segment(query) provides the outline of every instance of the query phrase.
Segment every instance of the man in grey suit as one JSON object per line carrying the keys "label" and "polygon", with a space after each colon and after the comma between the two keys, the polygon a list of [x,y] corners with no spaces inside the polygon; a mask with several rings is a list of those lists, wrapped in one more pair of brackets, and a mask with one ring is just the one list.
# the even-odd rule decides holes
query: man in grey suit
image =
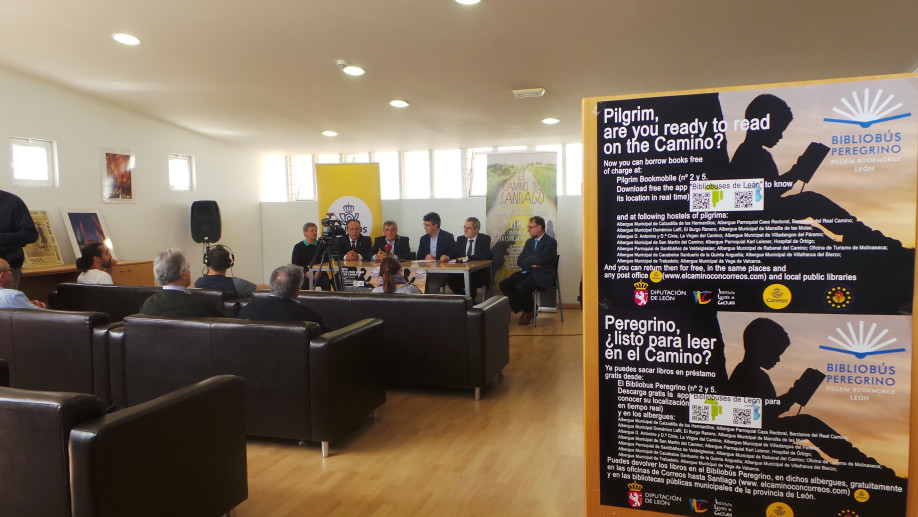
{"label": "man in grey suit", "polygon": [[540,216],[530,217],[527,227],[530,237],[526,242],[516,262],[522,270],[512,274],[500,282],[499,286],[502,293],[508,297],[511,309],[514,313],[522,311],[519,321],[519,325],[528,325],[532,322],[534,306],[531,293],[537,288],[550,288],[553,284],[556,273],[557,241],[545,232],[545,220]]}
{"label": "man in grey suit", "polygon": [[[464,224],[464,235],[457,238],[455,249],[450,255],[467,260],[487,260],[491,258],[490,254],[491,242],[490,236],[480,233],[480,220],[475,217],[468,217]],[[474,301],[477,296],[477,289],[487,284],[490,279],[488,270],[480,270],[470,274],[470,285],[471,293],[468,293]],[[464,278],[460,275],[450,275],[448,282],[451,292],[458,294],[465,294]]]}

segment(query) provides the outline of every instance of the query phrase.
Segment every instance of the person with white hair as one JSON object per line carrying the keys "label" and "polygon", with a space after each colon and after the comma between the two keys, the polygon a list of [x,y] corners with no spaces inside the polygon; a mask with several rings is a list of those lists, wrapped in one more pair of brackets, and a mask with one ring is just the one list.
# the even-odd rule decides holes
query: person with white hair
{"label": "person with white hair", "polygon": [[209,300],[193,296],[188,288],[191,284],[191,278],[190,267],[184,254],[180,249],[171,248],[158,254],[154,261],[154,274],[157,280],[163,287],[162,291],[146,299],[140,309],[140,313],[149,315],[175,317],[224,317],[223,312]]}

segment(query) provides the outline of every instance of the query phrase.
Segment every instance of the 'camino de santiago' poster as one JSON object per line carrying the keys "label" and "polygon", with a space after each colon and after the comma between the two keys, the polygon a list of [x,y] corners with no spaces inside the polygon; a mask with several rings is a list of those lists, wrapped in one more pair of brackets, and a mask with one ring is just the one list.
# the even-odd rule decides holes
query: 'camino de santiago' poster
{"label": "'camino de santiago' poster", "polygon": [[918,81],[914,78],[875,79],[598,102],[599,380],[600,504],[682,515],[905,517],[908,465],[914,268]]}

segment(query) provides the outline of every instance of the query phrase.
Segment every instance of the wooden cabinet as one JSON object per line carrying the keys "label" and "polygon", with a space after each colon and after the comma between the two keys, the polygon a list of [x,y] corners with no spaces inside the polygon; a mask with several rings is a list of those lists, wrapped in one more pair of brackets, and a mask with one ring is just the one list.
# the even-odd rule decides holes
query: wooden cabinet
{"label": "wooden cabinet", "polygon": [[128,261],[124,262],[119,262],[116,266],[112,268],[111,275],[115,284],[130,285],[155,285],[155,281],[152,261]]}
{"label": "wooden cabinet", "polygon": [[[48,266],[22,269],[22,279],[19,285],[19,290],[23,291],[30,299],[36,299],[47,302],[48,293],[57,289],[57,284],[67,282],[75,282],[80,273],[73,264]],[[152,261],[120,261],[111,271],[114,284],[131,285],[155,285]]]}

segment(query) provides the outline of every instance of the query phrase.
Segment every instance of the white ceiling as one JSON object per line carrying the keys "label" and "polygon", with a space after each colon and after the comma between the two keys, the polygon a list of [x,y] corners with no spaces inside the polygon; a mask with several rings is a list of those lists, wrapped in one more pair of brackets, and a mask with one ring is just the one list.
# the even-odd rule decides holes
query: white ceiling
{"label": "white ceiling", "polygon": [[[263,153],[297,154],[403,150],[579,142],[581,97],[881,74],[912,72],[918,65],[918,0],[769,0],[484,0],[477,6],[462,6],[451,0],[0,0],[0,67],[35,76],[128,109]],[[140,47],[124,47],[109,38],[115,32],[133,33],[144,41]],[[335,66],[343,58],[368,70],[363,77],[348,77]],[[511,89],[546,87],[544,98],[516,100]],[[412,106],[401,111],[387,105],[394,98],[408,99]],[[546,115],[562,119],[555,127],[539,123]],[[326,128],[340,132],[336,139],[319,135]]]}

